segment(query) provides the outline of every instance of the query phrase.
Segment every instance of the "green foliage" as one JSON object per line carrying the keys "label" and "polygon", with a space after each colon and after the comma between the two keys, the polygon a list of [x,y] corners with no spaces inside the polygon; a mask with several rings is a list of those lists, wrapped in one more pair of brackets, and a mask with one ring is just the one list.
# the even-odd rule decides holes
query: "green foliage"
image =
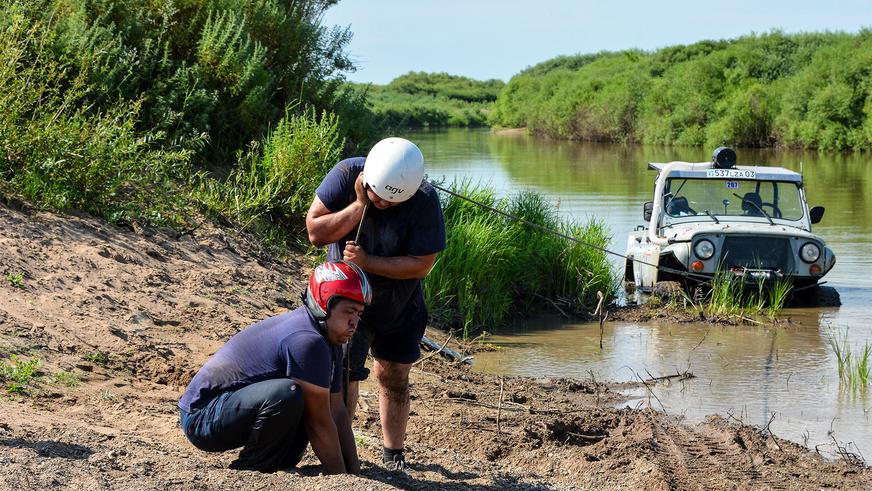
{"label": "green foliage", "polygon": [[16,288],[25,289],[24,282],[24,278],[25,274],[24,272],[14,273],[7,273],[6,279],[12,287]]}
{"label": "green foliage", "polygon": [[63,371],[54,375],[53,379],[55,383],[68,387],[74,387],[78,386],[81,382],[80,377],[75,373]]}
{"label": "green foliage", "polygon": [[836,357],[839,377],[841,383],[853,390],[866,390],[872,381],[872,365],[870,365],[870,358],[872,358],[872,347],[867,341],[861,349],[853,348],[848,344],[847,333],[844,333],[841,340],[834,333],[829,337],[830,345]]}
{"label": "green foliage", "polygon": [[[541,308],[544,299],[552,305],[562,305],[564,310],[579,313],[595,302],[597,289],[611,296],[614,292],[614,283],[608,262],[602,252],[506,218],[454,196],[443,197],[443,211],[446,221],[447,245],[425,281],[425,295],[435,323],[450,326],[462,326],[465,337],[470,331],[497,326],[510,315],[524,313]],[[496,199],[493,190],[464,182],[452,184],[452,191],[551,229],[562,231],[594,245],[605,247],[608,242],[607,232],[601,223],[593,222],[583,226],[559,221],[555,208],[538,193],[528,192],[504,199]]]}
{"label": "green foliage", "polygon": [[27,361],[19,359],[16,355],[11,355],[9,362],[4,362],[0,367],[0,377],[5,383],[7,392],[21,394],[26,394],[30,384],[35,374],[41,363],[39,359],[32,359]]}
{"label": "green foliage", "polygon": [[867,29],[856,34],[822,33],[788,35],[778,32],[723,41],[704,41],[687,46],[673,46],[650,53],[629,51],[570,57],[559,57],[523,71],[511,79],[498,98],[489,119],[494,126],[525,127],[532,133],[557,138],[680,145],[782,146],[836,150],[847,149],[870,149],[872,142],[872,33]]}
{"label": "green foliage", "polygon": [[707,284],[708,290],[706,298],[703,304],[694,306],[710,317],[727,316],[725,317],[739,316],[743,317],[759,315],[764,315],[773,320],[783,308],[788,298],[792,288],[792,283],[786,279],[780,279],[771,284],[766,284],[762,278],[757,281],[756,285],[747,285],[742,277],[727,271],[718,271]]}
{"label": "green foliage", "polygon": [[[286,106],[294,99],[320,110],[342,107],[343,118],[351,122],[368,117],[365,106],[344,104],[347,94],[340,89],[341,73],[354,68],[344,51],[352,34],[346,29],[328,29],[321,24],[324,11],[335,2],[328,0],[289,2],[281,0],[171,0],[160,2],[141,2],[133,0],[13,0],[0,9],[5,25],[33,26],[30,34],[40,41],[20,59],[22,67],[55,67],[53,83],[47,84],[62,100],[70,87],[80,87],[70,105],[89,108],[88,114],[128,116],[135,130],[161,135],[170,143],[181,143],[205,135],[211,144],[196,147],[196,160],[211,168],[221,167],[249,142],[263,138],[271,126],[283,117]],[[365,135],[353,135],[358,142],[367,139]]]}
{"label": "green foliage", "polygon": [[323,177],[339,159],[343,144],[340,134],[338,118],[334,114],[324,113],[319,119],[312,109],[299,114],[288,114],[262,144],[250,148],[248,153],[240,157],[240,166],[232,171],[227,180],[223,182],[213,179],[204,179],[197,195],[208,211],[218,214],[244,229],[268,238],[267,242],[280,244],[287,242],[278,238],[283,234],[277,227],[301,231],[304,218],[317,186]]}
{"label": "green foliage", "polygon": [[99,352],[95,352],[93,353],[89,353],[83,356],[83,360],[99,365],[106,365],[108,362],[108,357],[105,353]]}
{"label": "green foliage", "polygon": [[449,99],[456,99],[468,102],[494,102],[504,85],[502,81],[495,79],[479,81],[465,77],[451,75],[443,73],[409,72],[394,79],[386,87],[391,90],[410,94],[428,94],[434,96],[442,96]]}
{"label": "green foliage", "polygon": [[[134,129],[142,102],[118,100],[101,110],[88,102],[94,89],[88,86],[84,74],[71,76],[72,68],[65,62],[47,56],[45,45],[55,42],[56,34],[39,20],[19,12],[5,19],[4,29],[0,33],[0,102],[4,110],[0,114],[0,179],[32,201],[54,208],[76,208],[102,215],[117,223],[139,218],[161,223],[174,222],[170,195],[160,192],[174,188],[173,181],[187,174],[193,140],[172,145],[161,132],[141,132]],[[5,9],[13,10],[20,2]]]}
{"label": "green foliage", "polygon": [[[281,0],[213,0],[150,2],[103,0],[13,0],[0,7],[0,131],[0,185],[46,208],[84,210],[119,224],[189,225],[194,214],[212,211],[233,220],[268,243],[286,243],[309,205],[315,185],[344,149],[370,144],[377,135],[375,118],[358,94],[341,86],[340,72],[352,68],[343,51],[351,35],[345,29],[329,30],[320,25],[322,13],[333,1],[286,2]],[[296,108],[298,115],[289,116],[289,108]]]}
{"label": "green foliage", "polygon": [[487,112],[505,83],[498,80],[477,81],[469,78],[438,73],[411,72],[395,79],[385,86],[365,85],[350,85],[354,91],[362,96],[371,108],[378,126],[393,132],[405,128],[434,127],[478,127],[487,125]]}

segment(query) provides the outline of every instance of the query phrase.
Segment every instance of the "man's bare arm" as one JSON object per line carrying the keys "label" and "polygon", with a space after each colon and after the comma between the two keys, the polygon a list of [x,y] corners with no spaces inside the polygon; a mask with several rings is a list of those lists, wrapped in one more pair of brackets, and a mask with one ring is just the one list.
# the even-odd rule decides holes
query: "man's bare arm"
{"label": "man's bare arm", "polygon": [[330,405],[332,416],[338,432],[339,441],[347,472],[354,474],[360,473],[360,465],[350,418],[343,399],[342,393],[330,393]]}
{"label": "man's bare arm", "polygon": [[321,246],[339,241],[354,229],[358,224],[363,214],[364,205],[356,200],[341,210],[332,213],[316,195],[306,217],[306,225],[309,241],[316,246]]}
{"label": "man's bare arm", "polygon": [[327,208],[318,196],[316,195],[307,213],[306,220],[306,226],[310,242],[317,247],[339,241],[354,229],[362,219],[365,206],[369,201],[366,194],[361,173],[357,178],[354,184],[356,199],[344,208],[334,212]]}
{"label": "man's bare arm", "polygon": [[302,387],[304,398],[304,404],[303,423],[310,441],[313,451],[324,466],[326,474],[334,474],[345,473],[347,469],[345,465],[337,429],[330,408],[330,394],[328,389],[295,378],[295,380]]}
{"label": "man's bare arm", "polygon": [[364,271],[377,274],[391,279],[422,279],[426,277],[435,263],[438,253],[421,256],[414,256],[410,255],[386,257],[369,255],[359,246],[353,243],[348,242],[343,253],[343,259],[354,263],[361,267]]}

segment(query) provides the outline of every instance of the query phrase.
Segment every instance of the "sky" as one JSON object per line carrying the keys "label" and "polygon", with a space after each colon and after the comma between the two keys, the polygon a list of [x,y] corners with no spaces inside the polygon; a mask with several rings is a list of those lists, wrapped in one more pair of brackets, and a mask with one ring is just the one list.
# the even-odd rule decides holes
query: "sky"
{"label": "sky", "polygon": [[830,31],[856,32],[865,27],[872,28],[872,0],[739,0],[729,1],[697,0],[597,1],[543,0],[522,2],[515,0],[341,0],[324,15],[324,25],[349,26],[353,36],[348,50],[359,70],[346,76],[351,81],[384,84],[409,71],[445,72],[481,80],[495,78],[506,81],[525,68],[557,56],[629,49],[653,50],[677,44],[688,44],[706,39],[729,39],[753,33],[765,33],[777,29],[787,33]]}

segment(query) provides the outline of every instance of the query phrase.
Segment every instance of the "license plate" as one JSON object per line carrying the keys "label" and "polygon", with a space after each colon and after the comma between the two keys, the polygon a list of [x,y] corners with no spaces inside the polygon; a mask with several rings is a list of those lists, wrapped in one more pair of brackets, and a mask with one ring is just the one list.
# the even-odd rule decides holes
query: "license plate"
{"label": "license plate", "polygon": [[741,179],[756,179],[756,173],[752,170],[728,169],[708,169],[706,176],[708,178],[718,178]]}

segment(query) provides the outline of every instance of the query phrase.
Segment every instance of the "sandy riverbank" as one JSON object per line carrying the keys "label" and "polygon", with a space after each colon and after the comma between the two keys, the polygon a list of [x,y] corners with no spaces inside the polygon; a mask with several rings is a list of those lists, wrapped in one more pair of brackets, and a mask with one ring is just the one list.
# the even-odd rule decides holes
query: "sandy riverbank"
{"label": "sandy riverbank", "polygon": [[[40,372],[26,395],[0,395],[0,488],[11,489],[317,489],[587,489],[591,488],[658,489],[855,489],[869,487],[872,471],[841,461],[832,463],[803,447],[715,417],[693,428],[674,418],[648,409],[615,408],[621,399],[612,386],[588,380],[532,379],[483,375],[434,355],[413,369],[412,410],[408,441],[411,471],[401,476],[379,468],[380,436],[373,383],[366,383],[355,427],[364,464],[362,476],[321,476],[311,452],[300,469],[271,475],[227,470],[234,454],[206,454],[190,446],[177,427],[176,401],[193,373],[226,339],[255,320],[295,307],[308,272],[302,256],[279,263],[252,253],[250,248],[219,229],[204,227],[179,237],[173,232],[119,229],[94,218],[19,211],[0,204],[0,355],[6,364],[10,355],[41,360]],[[81,382],[70,388],[55,378],[61,371],[71,375]],[[7,274],[25,273],[20,288],[5,279]],[[444,335],[433,330],[429,334],[438,341]]]}

